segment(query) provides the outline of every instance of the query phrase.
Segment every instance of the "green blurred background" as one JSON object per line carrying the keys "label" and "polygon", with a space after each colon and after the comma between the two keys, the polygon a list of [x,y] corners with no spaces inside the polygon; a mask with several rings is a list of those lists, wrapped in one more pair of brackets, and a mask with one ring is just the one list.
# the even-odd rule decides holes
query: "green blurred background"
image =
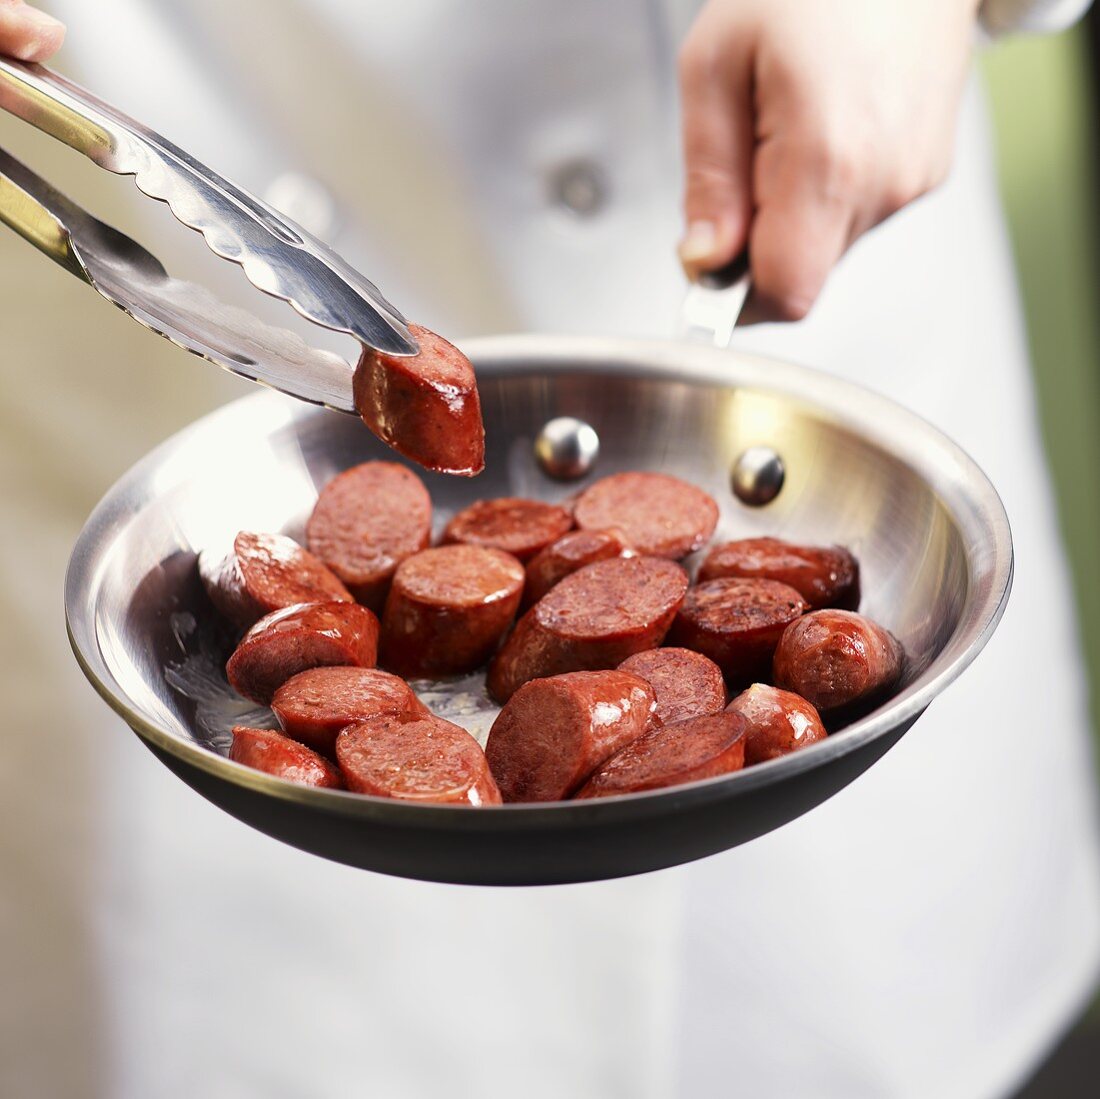
{"label": "green blurred background", "polygon": [[[1010,39],[987,51],[982,59],[996,135],[1003,197],[1009,221],[1027,318],[1043,430],[1058,496],[1060,519],[1074,577],[1084,648],[1091,681],[1093,726],[1100,744],[1100,377],[1100,316],[1096,307],[1100,283],[1097,149],[1100,95],[1095,74],[1100,56],[1100,17],[1094,12],[1085,23],[1060,36]],[[1052,1099],[1100,1092],[1100,1000],[1021,1094],[1019,1099]]]}
{"label": "green blurred background", "polygon": [[1059,500],[1060,518],[1073,570],[1086,655],[1091,675],[1093,727],[1100,730],[1100,477],[1100,319],[1096,306],[1100,277],[1097,249],[1098,236],[1096,139],[1097,95],[1094,80],[1096,23],[1087,22],[1060,36],[1010,39],[987,51],[982,62],[989,89],[1001,170],[1002,190],[1011,229],[1026,312],[1043,429]]}

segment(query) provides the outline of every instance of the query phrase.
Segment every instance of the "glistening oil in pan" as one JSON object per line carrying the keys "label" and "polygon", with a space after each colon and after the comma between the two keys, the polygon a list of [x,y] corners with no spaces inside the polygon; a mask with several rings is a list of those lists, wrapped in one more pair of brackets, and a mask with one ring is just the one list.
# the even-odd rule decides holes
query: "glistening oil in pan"
{"label": "glistening oil in pan", "polygon": [[[175,693],[188,702],[193,709],[193,728],[196,741],[221,755],[228,755],[233,725],[278,729],[278,724],[271,710],[241,697],[228,684],[224,669],[228,654],[224,642],[213,631],[202,628],[190,612],[177,612],[170,617],[171,629],[179,648],[179,655],[168,660],[164,668],[165,680]],[[499,709],[485,691],[484,670],[464,676],[440,680],[414,680],[409,683],[417,695],[435,714],[468,730],[483,746]]]}

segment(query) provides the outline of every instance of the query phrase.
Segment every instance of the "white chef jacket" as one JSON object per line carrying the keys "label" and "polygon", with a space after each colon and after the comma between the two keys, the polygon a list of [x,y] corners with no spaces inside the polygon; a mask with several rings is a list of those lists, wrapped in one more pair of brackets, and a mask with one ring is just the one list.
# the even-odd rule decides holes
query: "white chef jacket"
{"label": "white chef jacket", "polygon": [[[977,458],[1003,494],[1015,531],[1018,578],[1009,611],[985,653],[875,768],[819,809],[757,842],[691,865],[625,881],[539,889],[456,888],[390,879],[319,861],[251,831],[204,802],[163,770],[90,692],[65,650],[58,610],[64,553],[93,497],[156,438],[244,386],[156,342],[15,240],[0,240],[4,330],[33,348],[35,387],[9,355],[0,394],[9,527],[23,534],[0,547],[2,606],[22,631],[3,662],[18,670],[12,750],[1,766],[0,951],[11,977],[0,984],[0,1093],[129,1097],[226,1096],[676,1096],[967,1097],[1005,1094],[1044,1052],[1090,993],[1100,959],[1100,897],[1087,724],[1072,608],[1033,411],[1024,344],[979,94],[968,89],[953,179],[860,242],[842,262],[806,323],[740,331],[737,344],[819,366],[889,394],[939,424]],[[674,53],[694,5],[653,0],[501,0],[380,2],[55,3],[71,30],[60,66],[247,186],[307,215],[408,314],[451,334],[512,329],[668,335],[684,288],[671,251],[679,230]],[[117,184],[109,201],[135,215],[158,254],[171,259],[187,234]]]}

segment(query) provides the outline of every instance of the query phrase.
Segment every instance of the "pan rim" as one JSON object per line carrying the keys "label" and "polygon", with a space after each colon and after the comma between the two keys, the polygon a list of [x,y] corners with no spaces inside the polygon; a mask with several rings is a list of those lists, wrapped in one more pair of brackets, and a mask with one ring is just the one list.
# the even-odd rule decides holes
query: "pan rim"
{"label": "pan rim", "polygon": [[304,403],[287,413],[288,399],[272,392],[246,395],[192,422],[144,455],[105,492],[76,539],[65,578],[65,616],[69,641],[81,670],[104,700],[150,746],[229,784],[330,813],[413,828],[457,827],[463,830],[583,826],[675,811],[685,802],[700,803],[738,796],[832,762],[912,721],[978,657],[1002,618],[1011,590],[1013,570],[1012,532],[1004,505],[990,480],[965,450],[924,418],[876,392],[813,368],[760,355],[671,341],[582,336],[504,335],[465,341],[462,346],[482,376],[495,377],[521,370],[551,374],[616,374],[637,379],[748,389],[790,397],[868,440],[920,473],[961,527],[985,526],[985,549],[991,552],[987,583],[976,592],[972,569],[958,625],[942,650],[904,691],[837,733],[801,751],[737,772],[665,789],[580,801],[505,804],[471,812],[464,806],[426,805],[293,784],[234,762],[158,725],[132,704],[102,655],[94,627],[96,601],[109,556],[100,552],[111,543],[111,532],[134,513],[127,493],[172,454],[228,419],[241,419],[241,408],[281,407],[291,422],[327,412]]}

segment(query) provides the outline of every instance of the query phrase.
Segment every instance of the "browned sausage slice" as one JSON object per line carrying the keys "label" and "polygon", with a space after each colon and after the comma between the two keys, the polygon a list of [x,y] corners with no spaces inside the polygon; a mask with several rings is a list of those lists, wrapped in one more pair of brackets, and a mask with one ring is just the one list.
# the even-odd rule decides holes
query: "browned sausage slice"
{"label": "browned sausage slice", "polygon": [[349,789],[359,793],[408,801],[467,805],[472,806],[500,804],[501,796],[489,770],[485,755],[475,739],[465,729],[435,716],[391,715],[345,728],[336,739],[336,756]]}
{"label": "browned sausage slice", "polygon": [[422,714],[428,712],[407,683],[398,677],[379,670],[347,667],[319,667],[302,672],[288,680],[274,693],[272,709],[284,731],[293,738],[330,757],[337,734],[345,726],[384,715],[406,713]]}
{"label": "browned sausage slice", "polygon": [[722,711],[726,704],[726,689],[721,670],[706,656],[688,649],[671,647],[650,650],[636,654],[619,665],[619,670],[639,675],[653,687],[656,696],[657,716],[664,725]]}
{"label": "browned sausage slice", "polygon": [[673,724],[654,727],[607,760],[575,795],[580,799],[603,797],[640,792],[673,786],[730,773],[742,769],[745,757],[745,721],[738,713],[722,712],[693,718]]}
{"label": "browned sausage slice", "polygon": [[620,671],[572,672],[529,682],[516,692],[495,720],[485,747],[489,765],[505,801],[551,801],[566,798],[609,756],[642,734],[650,721],[656,705],[652,688],[640,677]]}
{"label": "browned sausage slice", "polygon": [[316,557],[289,538],[275,534],[240,532],[234,540],[232,552],[220,559],[205,550],[199,555],[198,567],[205,587],[217,610],[240,628],[248,628],[263,616],[281,608],[301,603],[343,600],[352,601],[352,596],[336,576]]}
{"label": "browned sausage slice", "polygon": [[741,714],[746,719],[745,764],[750,765],[781,757],[825,738],[826,730],[815,707],[799,695],[767,685],[754,684],[739,695],[730,704],[727,711]]}
{"label": "browned sausage slice", "polygon": [[276,690],[291,677],[309,668],[328,665],[374,667],[377,659],[379,621],[370,610],[349,601],[301,604],[276,611],[259,620],[247,633],[231,656],[226,667],[228,682],[239,694],[265,705],[269,703]]}
{"label": "browned sausage slice", "polygon": [[340,789],[345,786],[341,774],[333,764],[305,746],[272,730],[235,726],[232,731],[233,741],[229,754],[231,760],[289,781],[305,785]]}
{"label": "browned sausage slice", "polygon": [[612,530],[578,530],[567,533],[550,545],[542,549],[527,565],[523,604],[525,608],[534,604],[566,576],[595,561],[637,555],[628,545],[622,531]]}
{"label": "browned sausage slice", "polygon": [[422,551],[405,560],[397,569],[383,615],[382,644],[383,664],[406,677],[457,675],[472,671],[487,661],[511,624],[519,604],[524,582],[524,569],[517,559],[502,551],[479,546],[447,545]]}
{"label": "browned sausage slice", "polygon": [[850,611],[827,609],[811,613],[788,627],[775,651],[774,676],[776,684],[806,698],[823,714],[835,715],[876,703],[898,683],[903,669],[904,649],[891,633],[870,619]]}
{"label": "browned sausage slice", "polygon": [[519,498],[499,498],[477,501],[456,514],[444,529],[443,541],[447,543],[462,543],[502,549],[524,562],[573,527],[573,518],[566,508],[534,500]]}
{"label": "browned sausage slice", "polygon": [[565,578],[523,616],[490,665],[487,682],[491,696],[503,703],[528,680],[571,671],[615,668],[634,653],[659,646],[687,592],[687,575],[678,564],[652,556],[626,559],[618,558],[593,563]]}
{"label": "browned sausage slice", "polygon": [[431,502],[426,488],[416,474],[396,463],[375,461],[358,465],[332,478],[321,492],[305,530],[308,549],[323,561],[359,601],[380,613],[394,572],[400,561],[429,545],[431,533]]}
{"label": "browned sausage slice", "polygon": [[410,357],[390,356],[365,348],[355,371],[353,386],[356,407],[367,426],[383,441],[408,458],[433,471],[471,476],[484,469],[484,431],[474,369],[464,354],[446,340],[420,325],[412,324],[408,327],[420,346],[419,354]]}
{"label": "browned sausage slice", "polygon": [[691,588],[668,636],[672,643],[703,653],[718,664],[731,687],[739,687],[768,676],[774,651],[785,628],[806,611],[807,605],[800,594],[788,585],[769,580],[727,578],[710,581]]}
{"label": "browned sausage slice", "polygon": [[602,478],[594,483],[578,497],[574,510],[576,525],[583,529],[619,528],[639,553],[679,560],[704,545],[713,534],[718,518],[718,507],[713,498],[695,486],[666,474],[643,472],[625,472]]}
{"label": "browned sausage slice", "polygon": [[762,537],[729,542],[713,548],[702,563],[698,575],[699,583],[723,577],[738,577],[776,580],[795,588],[813,609],[832,607],[856,610],[860,596],[859,565],[854,556],[842,546],[817,547],[797,545],[776,538]]}

